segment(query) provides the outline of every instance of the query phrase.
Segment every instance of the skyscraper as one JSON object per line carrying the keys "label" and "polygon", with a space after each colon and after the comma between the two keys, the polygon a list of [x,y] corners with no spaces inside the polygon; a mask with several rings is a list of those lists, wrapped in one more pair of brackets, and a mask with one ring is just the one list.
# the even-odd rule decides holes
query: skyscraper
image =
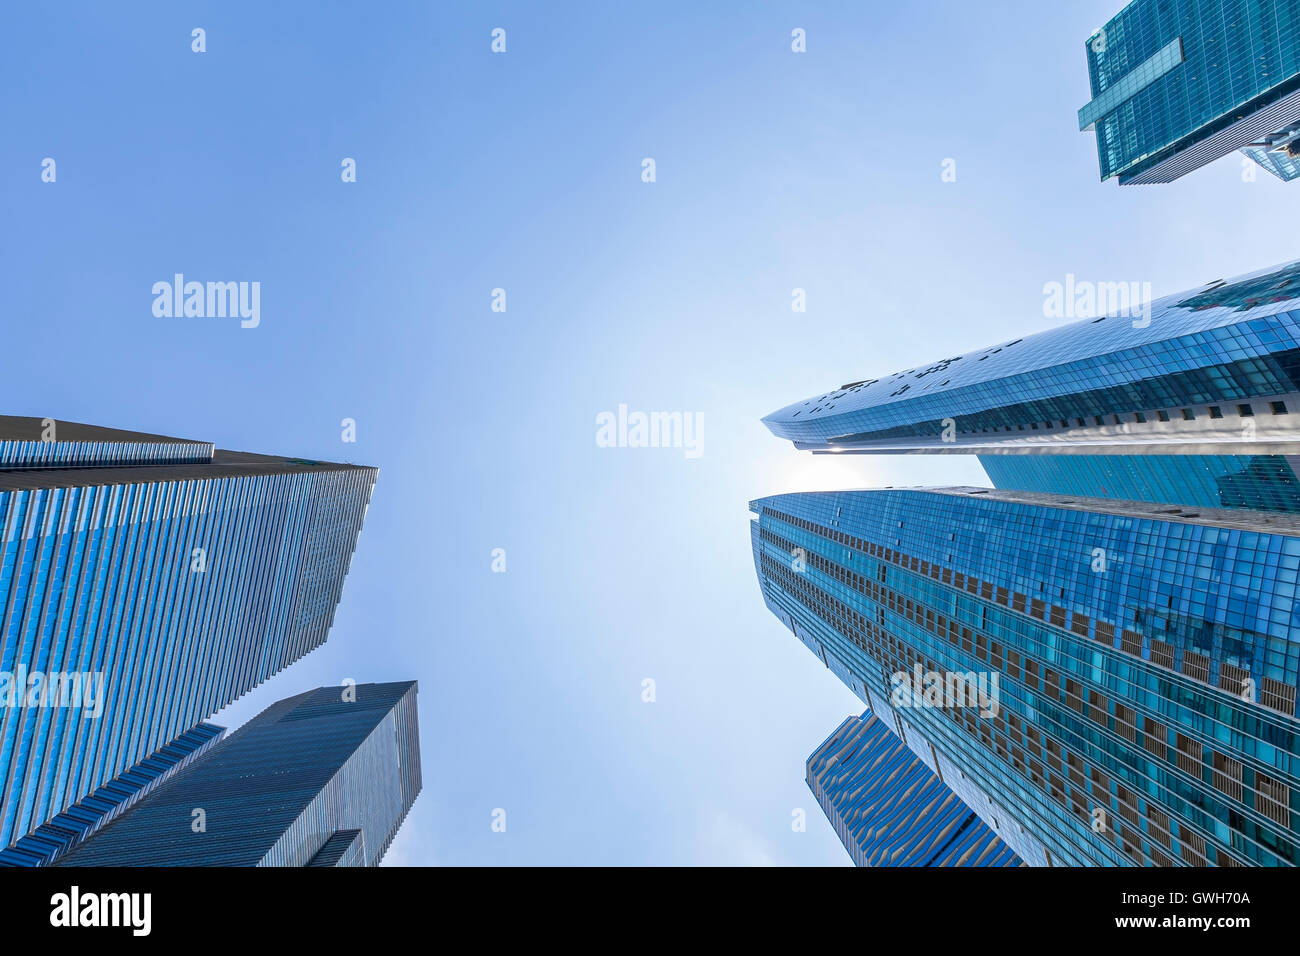
{"label": "skyscraper", "polygon": [[1289,180],[1300,174],[1295,161],[1300,154],[1300,2],[1293,0],[1134,0],[1086,41],[1086,50],[1092,99],[1078,111],[1079,130],[1095,130],[1102,180],[1118,177],[1120,184],[1166,183],[1238,149],[1279,178]]}
{"label": "skyscraper", "polygon": [[815,453],[976,454],[999,487],[1209,507],[1300,511],[1300,310],[1300,263],[1291,263],[1155,300],[1146,314],[1085,320],[887,376],[851,383],[772,413],[763,420],[774,434]]}
{"label": "skyscraper", "polygon": [[1181,456],[1294,456],[1300,449],[1300,261],[1296,261],[1155,300],[1128,316],[1106,316],[1084,320],[878,378],[852,382],[769,414],[763,420],[773,434],[813,452],[897,453],[1131,455],[1177,452]]}
{"label": "skyscraper", "polygon": [[1148,316],[1089,320],[878,379],[863,380],[780,410],[764,420],[773,432],[817,453],[977,453],[996,487],[890,490],[776,496],[755,501],[752,534],[756,567],[768,607],[1024,859],[1031,864],[1300,864],[1300,739],[1295,697],[1300,667],[1300,536],[1295,465],[1300,449],[1300,341],[1295,320],[1297,266],[1292,264],[1156,301]]}
{"label": "skyscraper", "polygon": [[65,810],[139,789],[122,778],[185,740],[200,722],[325,641],[377,474],[373,468],[216,450],[210,444],[48,420],[0,417],[0,752],[0,847],[7,847]]}
{"label": "skyscraper", "polygon": [[1295,600],[1300,524],[1291,517],[1208,511],[1173,515],[1154,505],[977,489],[934,489],[780,495],[754,501],[753,548],[763,594],[770,609],[928,764],[1025,860],[1036,865],[1153,863],[1284,864],[1298,863],[1296,674],[1300,661]]}
{"label": "skyscraper", "polygon": [[848,717],[807,760],[807,782],[854,862],[860,866],[1019,866],[1022,861],[937,776],[868,710],[859,717]]}
{"label": "skyscraper", "polygon": [[382,859],[421,788],[416,681],[321,688],[279,701],[148,794],[117,819],[63,856],[55,865],[294,866],[374,866]]}
{"label": "skyscraper", "polygon": [[136,802],[200,756],[223,737],[225,728],[203,723],[181,735],[150,756],[86,797],[57,814],[9,846],[0,850],[0,866],[13,867],[47,866],[131,807]]}

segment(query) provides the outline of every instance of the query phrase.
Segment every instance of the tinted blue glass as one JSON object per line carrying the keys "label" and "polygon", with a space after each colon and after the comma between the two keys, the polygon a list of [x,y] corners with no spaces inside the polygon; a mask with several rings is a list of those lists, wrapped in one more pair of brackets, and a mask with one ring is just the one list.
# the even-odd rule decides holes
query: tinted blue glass
{"label": "tinted blue glass", "polygon": [[[143,466],[132,449],[127,462],[104,467],[0,470],[0,848],[96,791],[325,640],[375,480],[375,469],[221,451],[193,463],[167,458]],[[59,706],[25,692],[32,675],[84,675],[101,683],[93,706]],[[196,447],[164,438],[157,449]]]}
{"label": "tinted blue glass", "polygon": [[[1290,865],[1300,862],[1296,793],[1300,782],[1300,745],[1295,732],[1296,687],[1300,658],[1295,597],[1300,560],[1300,520],[1218,510],[1165,515],[1158,506],[969,489],[786,494],[755,501],[754,557],[767,605],[878,714],[892,704],[893,676],[913,672],[998,674],[1001,705],[987,718],[968,707],[906,707],[908,727],[960,770],[1047,850],[1052,860],[1073,865],[1196,863]],[[1099,810],[1106,826],[1093,828]]]}
{"label": "tinted blue glass", "polygon": [[848,719],[808,758],[807,782],[857,866],[1020,866],[1022,861],[870,711]]}
{"label": "tinted blue glass", "polygon": [[[130,810],[57,861],[55,865],[207,865],[236,866],[377,865],[421,790],[416,682],[356,685],[350,688],[325,687],[278,702],[138,801]],[[196,825],[196,808],[203,810],[201,825]]]}

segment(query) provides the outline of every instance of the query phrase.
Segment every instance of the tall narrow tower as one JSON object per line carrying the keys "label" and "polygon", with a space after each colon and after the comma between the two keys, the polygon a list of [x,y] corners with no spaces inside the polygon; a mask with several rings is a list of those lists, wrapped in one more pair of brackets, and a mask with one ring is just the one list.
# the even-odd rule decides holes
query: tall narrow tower
{"label": "tall narrow tower", "polygon": [[9,846],[47,821],[95,794],[123,792],[113,781],[148,762],[211,715],[325,641],[376,478],[375,468],[216,450],[211,444],[55,421],[0,416],[0,848]]}

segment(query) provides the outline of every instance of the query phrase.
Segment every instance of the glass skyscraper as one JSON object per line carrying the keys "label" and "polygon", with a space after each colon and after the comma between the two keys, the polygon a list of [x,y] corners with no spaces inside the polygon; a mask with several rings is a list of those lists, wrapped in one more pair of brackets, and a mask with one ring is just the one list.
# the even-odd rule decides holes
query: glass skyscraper
{"label": "glass skyscraper", "polygon": [[1166,183],[1238,149],[1277,177],[1288,180],[1300,175],[1295,159],[1300,153],[1300,0],[1135,0],[1086,40],[1086,50],[1092,99],[1077,113],[1080,130],[1095,130],[1102,180],[1118,177],[1120,184]]}
{"label": "glass skyscraper", "polygon": [[1019,866],[1022,861],[943,783],[942,779],[869,711],[845,720],[807,760],[807,782],[856,865],[862,866]]}
{"label": "glass skyscraper", "polygon": [[79,844],[54,864],[70,866],[374,866],[382,859],[421,789],[416,681],[319,688],[276,703],[162,783],[114,821]]}
{"label": "glass skyscraper", "polygon": [[1032,865],[1294,865],[1300,863],[1300,742],[1295,695],[1300,671],[1300,532],[1294,464],[1300,451],[1300,369],[1296,322],[1297,266],[1292,264],[1158,300],[1148,316],[1089,320],[878,379],[863,380],[787,407],[764,419],[773,432],[817,453],[977,453],[996,488],[909,489],[781,495],[755,500],[751,543],[767,606],[1023,860]]}
{"label": "glass skyscraper", "polygon": [[128,809],[141,798],[205,752],[224,736],[224,729],[204,722],[188,731],[90,795],[56,815],[10,846],[0,850],[0,866],[21,867],[46,866]]}
{"label": "glass skyscraper", "polygon": [[[0,847],[10,847],[48,822],[58,831],[89,832],[139,796],[145,778],[162,776],[180,754],[201,744],[200,722],[325,641],[376,478],[374,468],[217,450],[210,444],[47,420],[1,417],[0,427]],[[60,841],[48,828],[38,839]],[[57,816],[75,808],[76,820]]]}

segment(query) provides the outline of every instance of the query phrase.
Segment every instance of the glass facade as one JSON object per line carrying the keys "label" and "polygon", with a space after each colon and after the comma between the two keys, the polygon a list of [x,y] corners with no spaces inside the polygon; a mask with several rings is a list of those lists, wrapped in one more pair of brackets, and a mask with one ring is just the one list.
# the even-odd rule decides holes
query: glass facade
{"label": "glass facade", "polygon": [[881,378],[851,383],[770,414],[762,420],[773,434],[808,450],[913,451],[951,452],[994,447],[1027,452],[1065,452],[1072,445],[1168,445],[1178,442],[1186,452],[1198,443],[1229,454],[1252,453],[1249,442],[1300,442],[1300,261],[1152,301],[1149,317],[1107,317],[1079,322]]}
{"label": "glass facade", "polygon": [[1215,508],[1236,508],[1300,513],[1300,486],[1291,459],[1285,456],[1172,455],[988,455],[978,458],[995,488]]}
{"label": "glass facade", "polygon": [[416,681],[320,688],[276,703],[150,793],[119,818],[56,861],[55,866],[374,866],[382,859],[421,789]]}
{"label": "glass facade", "polygon": [[[1300,862],[1300,742],[1297,738],[1296,690],[1300,656],[1296,586],[1300,568],[1300,520],[1288,514],[1167,508],[1154,504],[981,489],[935,489],[778,495],[752,502],[754,560],[766,603],[878,715],[892,708],[913,752],[922,742],[987,798],[971,804],[983,818],[1008,815],[1040,848],[1046,863],[1058,865],[1294,865]],[[997,689],[996,707],[926,706],[895,698],[898,677],[919,670],[929,674],[979,676]]]}
{"label": "glass facade", "polygon": [[0,866],[27,867],[50,865],[53,861],[124,812],[140,799],[205,752],[223,737],[225,729],[205,722],[181,735],[175,740],[76,804],[44,823],[9,847],[0,850]]}
{"label": "glass facade", "polygon": [[1079,129],[1095,129],[1102,180],[1117,177],[1122,184],[1170,181],[1213,160],[1265,138],[1295,123],[1300,116],[1296,93],[1300,86],[1300,0],[1135,0],[1085,42],[1092,101],[1079,110]]}
{"label": "glass facade", "polygon": [[[325,641],[376,478],[376,469],[225,451],[210,452],[202,462],[150,458],[141,446],[185,448],[187,456],[210,445],[163,440],[118,442],[119,460],[96,456],[96,466],[67,467],[86,458],[77,450],[13,451],[14,458],[60,463],[61,468],[0,467],[0,847],[6,847],[94,794],[293,661]],[[77,675],[81,700],[55,700],[47,691],[54,675]],[[14,447],[31,441],[30,432],[5,419]],[[58,424],[57,435],[75,440],[77,426]]]}
{"label": "glass facade", "polygon": [[1023,861],[870,711],[849,718],[807,759],[807,782],[853,860],[858,866],[1020,866]]}

